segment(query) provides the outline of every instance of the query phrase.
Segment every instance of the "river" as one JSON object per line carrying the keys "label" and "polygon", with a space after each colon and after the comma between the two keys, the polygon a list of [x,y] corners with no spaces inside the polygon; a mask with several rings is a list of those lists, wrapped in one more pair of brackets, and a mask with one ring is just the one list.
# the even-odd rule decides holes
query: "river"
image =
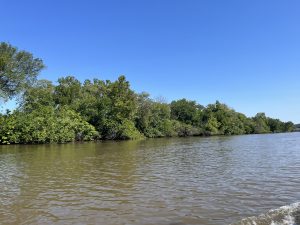
{"label": "river", "polygon": [[[214,137],[166,138],[115,142],[111,141],[84,143],[37,145],[22,145],[0,146],[0,224],[52,224],[75,225],[80,224],[127,225],[183,225],[187,224],[216,225],[232,224],[250,216],[255,216],[268,211],[300,201],[300,133],[290,133],[286,134],[274,134]],[[293,222],[255,222],[259,224],[299,224],[297,215],[292,218]],[[253,224],[240,222],[236,224]]]}

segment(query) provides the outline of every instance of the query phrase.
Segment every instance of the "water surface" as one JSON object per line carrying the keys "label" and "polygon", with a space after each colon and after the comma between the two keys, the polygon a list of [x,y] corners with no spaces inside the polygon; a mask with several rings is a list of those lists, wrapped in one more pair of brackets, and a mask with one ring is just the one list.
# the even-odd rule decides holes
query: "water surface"
{"label": "water surface", "polygon": [[140,141],[85,143],[54,145],[30,145],[0,146],[0,224],[93,224],[116,225],[126,224],[139,225],[170,225],[181,224],[222,225],[237,222],[243,218],[260,214],[272,209],[300,201],[300,133],[276,134],[202,138],[200,137],[151,139]]}

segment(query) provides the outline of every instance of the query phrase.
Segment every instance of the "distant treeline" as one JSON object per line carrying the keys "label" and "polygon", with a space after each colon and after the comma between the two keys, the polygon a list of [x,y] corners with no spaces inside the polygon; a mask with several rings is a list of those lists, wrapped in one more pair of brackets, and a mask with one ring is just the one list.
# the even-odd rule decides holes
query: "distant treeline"
{"label": "distant treeline", "polygon": [[33,57],[31,53],[21,51],[7,43],[0,43],[0,97],[5,100],[18,96],[19,106],[16,110],[0,115],[0,144],[19,143],[60,143],[74,141],[85,141],[101,139],[110,139],[117,140],[161,137],[186,136],[230,135],[281,132],[288,132],[293,131],[295,127],[292,122],[283,122],[277,119],[269,118],[263,113],[258,113],[255,117],[250,118],[232,109],[218,101],[205,107],[194,101],[182,99],[169,103],[151,99],[147,93],[135,93],[130,87],[129,83],[124,76],[120,76],[116,81],[94,79],[81,82],[72,76],[60,78],[57,85],[47,80],[36,80],[37,76],[44,67],[43,60]]}

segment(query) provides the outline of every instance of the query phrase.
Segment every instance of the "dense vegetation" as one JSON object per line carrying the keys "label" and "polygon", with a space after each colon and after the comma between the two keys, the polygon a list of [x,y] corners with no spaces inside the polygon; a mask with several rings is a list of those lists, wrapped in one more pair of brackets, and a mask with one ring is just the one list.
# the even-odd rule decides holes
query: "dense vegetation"
{"label": "dense vegetation", "polygon": [[0,43],[0,97],[4,100],[19,96],[19,106],[16,110],[0,115],[0,144],[19,143],[49,143],[56,142],[61,143],[79,140],[114,139],[136,139],[146,137],[159,137],[209,135],[229,135],[280,132],[290,132],[295,128],[292,122],[285,123],[268,117],[263,113],[258,113],[254,118],[248,118],[244,114],[239,113],[218,101],[205,107],[194,101],[182,99],[168,103],[151,99],[147,93],[136,94],[130,87],[129,83],[124,76],[120,76],[116,81],[93,79],[95,80],[86,80],[82,83],[73,76],[61,77],[56,85],[47,80],[37,80],[37,76],[44,67],[43,61],[34,57],[29,53],[18,49],[6,43]]}

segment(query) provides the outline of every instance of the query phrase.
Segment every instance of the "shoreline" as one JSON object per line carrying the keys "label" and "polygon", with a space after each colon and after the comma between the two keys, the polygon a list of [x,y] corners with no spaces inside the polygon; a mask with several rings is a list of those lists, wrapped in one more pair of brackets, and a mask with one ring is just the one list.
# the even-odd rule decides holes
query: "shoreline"
{"label": "shoreline", "polygon": [[33,145],[48,145],[55,144],[60,145],[65,144],[69,144],[73,143],[74,144],[84,143],[111,142],[116,142],[137,141],[147,140],[158,139],[165,139],[182,138],[186,138],[197,137],[202,138],[221,137],[227,137],[242,136],[259,135],[278,134],[295,133],[300,132],[300,131],[293,131],[289,132],[279,132],[261,133],[245,134],[221,135],[223,134],[213,135],[199,135],[179,136],[174,136],[154,137],[148,137],[133,139],[99,139],[95,140],[79,141],[78,140],[66,142],[58,142],[38,143],[19,143],[1,144],[0,142],[0,146],[19,146],[26,145],[24,146]]}

